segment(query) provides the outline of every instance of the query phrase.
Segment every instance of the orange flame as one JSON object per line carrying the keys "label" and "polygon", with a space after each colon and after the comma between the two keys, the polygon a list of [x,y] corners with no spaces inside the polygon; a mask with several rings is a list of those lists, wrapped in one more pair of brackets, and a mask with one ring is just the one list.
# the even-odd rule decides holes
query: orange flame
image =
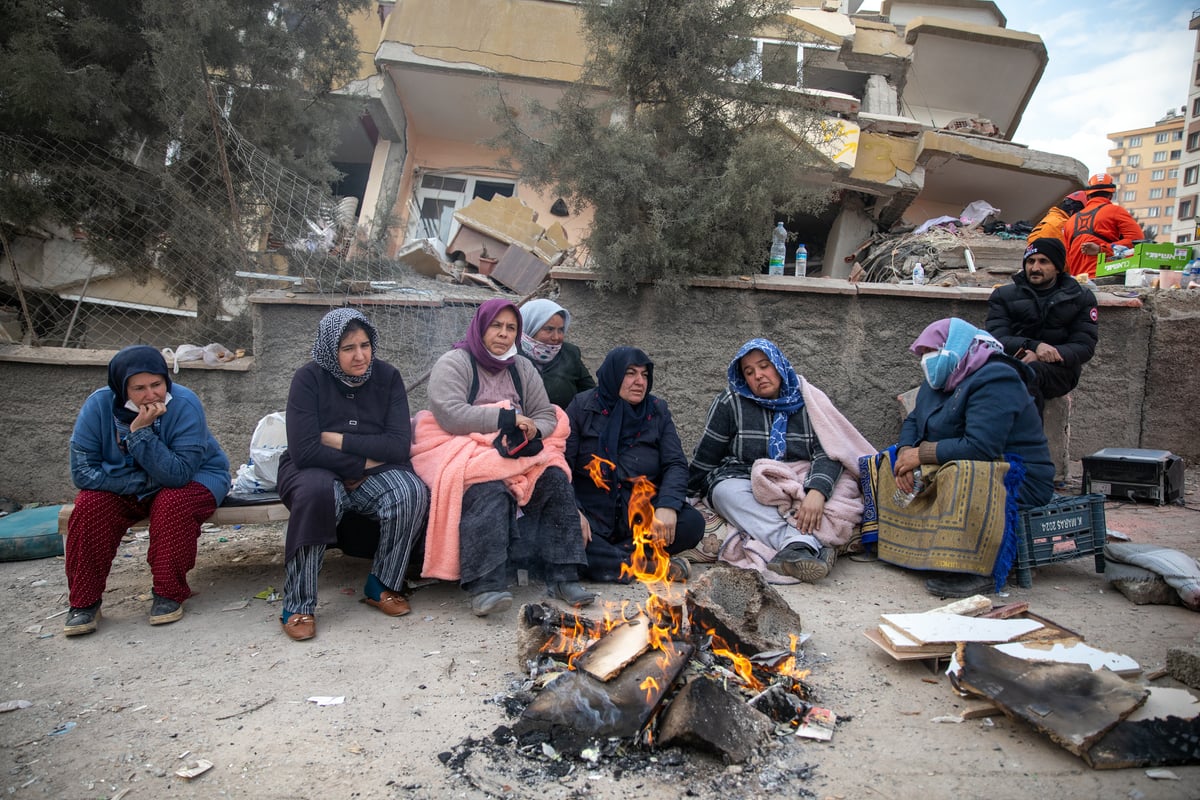
{"label": "orange flame", "polygon": [[748,658],[730,649],[721,637],[716,634],[714,630],[710,629],[705,632],[712,637],[712,650],[713,654],[729,659],[732,664],[733,670],[742,680],[745,685],[755,690],[761,690],[765,688],[761,682],[754,676],[752,664]]}
{"label": "orange flame", "polygon": [[658,681],[652,676],[647,676],[638,687],[646,692],[646,701],[648,705],[653,701],[654,692],[660,688]]}
{"label": "orange flame", "polygon": [[610,470],[615,470],[616,464],[593,453],[592,459],[585,468],[589,476],[592,480],[595,486],[606,491],[610,491],[610,487],[603,476],[603,466],[607,465]]}

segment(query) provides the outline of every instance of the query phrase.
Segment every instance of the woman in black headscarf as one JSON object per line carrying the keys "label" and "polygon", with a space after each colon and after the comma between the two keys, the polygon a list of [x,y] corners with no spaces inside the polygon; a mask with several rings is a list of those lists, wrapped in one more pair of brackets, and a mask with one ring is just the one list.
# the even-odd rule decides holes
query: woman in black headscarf
{"label": "woman in black headscarf", "polygon": [[[628,580],[635,547],[633,527],[647,526],[649,533],[671,557],[670,563],[646,564],[659,578],[686,579],[688,572],[687,561],[676,555],[696,546],[704,535],[703,516],[686,502],[688,464],[666,402],[651,394],[654,364],[644,352],[632,347],[618,347],[609,352],[597,373],[598,387],[578,394],[566,409],[572,427],[565,454],[573,472],[573,486],[587,545],[588,564],[583,574],[594,580],[613,581]],[[653,483],[653,520],[630,520],[630,501],[639,476]]]}
{"label": "woman in black headscarf", "polygon": [[379,521],[380,535],[362,601],[393,617],[409,614],[410,606],[400,592],[411,551],[424,532],[429,490],[411,469],[410,454],[412,431],[406,388],[398,369],[376,357],[377,333],[363,313],[346,307],[330,311],[321,321],[312,350],[313,360],[297,370],[289,390],[286,418],[288,449],[280,461],[278,479],[279,495],[290,511],[286,540],[286,574],[281,624],[286,635],[297,641],[315,636],[318,574],[327,547],[338,545],[337,527],[347,510]]}
{"label": "woman in black headscarf", "polygon": [[212,515],[231,487],[228,460],[207,426],[203,405],[195,393],[171,380],[164,357],[151,346],[139,345],[122,348],[108,364],[108,386],[92,392],[78,415],[70,441],[70,464],[73,483],[80,489],[68,525],[65,558],[70,607],[63,634],[69,636],[95,632],[107,579],[118,547],[129,526],[148,517],[150,522],[147,558],[153,578],[153,597],[149,620],[152,625],[171,623],[183,617],[183,603],[191,594],[186,577],[194,565],[202,522]]}

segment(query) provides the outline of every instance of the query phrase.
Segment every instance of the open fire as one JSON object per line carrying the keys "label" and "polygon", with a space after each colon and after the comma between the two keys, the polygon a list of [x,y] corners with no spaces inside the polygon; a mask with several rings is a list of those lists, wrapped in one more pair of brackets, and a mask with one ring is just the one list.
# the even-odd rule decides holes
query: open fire
{"label": "open fire", "polygon": [[[621,576],[647,587],[647,599],[640,604],[629,601],[606,606],[598,620],[541,604],[524,606],[521,617],[524,628],[545,635],[536,658],[531,659],[531,680],[544,688],[525,709],[515,731],[547,731],[562,749],[573,749],[601,737],[629,737],[646,746],[676,742],[717,750],[732,761],[738,758],[718,742],[721,724],[729,728],[725,738],[745,739],[748,727],[765,734],[801,730],[812,716],[799,634],[800,619],[757,573],[715,565],[686,591],[682,583],[670,580],[670,556],[653,530],[655,485],[641,475],[632,481],[628,520],[635,549]],[[777,624],[792,624],[784,644],[763,640],[762,609]],[[612,474],[613,464],[597,457],[589,466],[589,474],[599,487],[608,488],[605,473]],[[762,608],[730,610],[728,600],[757,594],[762,596]],[[728,706],[720,715],[711,713],[716,705]],[[678,717],[697,717],[681,725]],[[722,589],[733,586],[728,598]]]}

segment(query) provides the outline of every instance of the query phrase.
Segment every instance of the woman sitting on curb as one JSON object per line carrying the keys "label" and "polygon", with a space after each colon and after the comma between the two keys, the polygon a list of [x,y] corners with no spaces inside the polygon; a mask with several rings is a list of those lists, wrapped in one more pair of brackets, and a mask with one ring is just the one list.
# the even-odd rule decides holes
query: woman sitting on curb
{"label": "woman sitting on curb", "polygon": [[585,545],[563,455],[569,427],[564,412],[549,402],[541,378],[531,362],[516,355],[522,321],[514,303],[497,297],[482,304],[469,324],[465,337],[433,365],[428,389],[430,411],[417,414],[413,465],[433,490],[433,505],[428,530],[423,576],[458,581],[471,596],[471,609],[478,617],[505,610],[514,602],[508,587],[511,571],[528,567],[545,580],[549,595],[576,607],[591,604],[596,597],[579,584],[579,570],[586,562]]}

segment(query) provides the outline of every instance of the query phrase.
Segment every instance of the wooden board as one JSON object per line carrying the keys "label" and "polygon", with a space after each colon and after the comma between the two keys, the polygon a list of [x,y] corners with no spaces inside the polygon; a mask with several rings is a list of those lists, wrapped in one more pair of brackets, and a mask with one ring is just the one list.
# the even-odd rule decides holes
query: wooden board
{"label": "wooden board", "polygon": [[1128,656],[1099,649],[1078,641],[1017,641],[993,645],[998,651],[1029,661],[1083,664],[1087,664],[1094,670],[1105,668],[1123,677],[1135,676],[1141,673],[1142,669],[1136,660]]}
{"label": "wooden board", "polygon": [[964,643],[957,649],[957,658],[961,667],[956,680],[959,687],[992,701],[1003,709],[1008,716],[1025,721],[1072,753],[1082,756],[1109,731],[1144,703],[1149,694],[1146,688],[1132,684],[1107,670],[1093,671],[1085,665],[1032,663],[1003,653],[991,646],[978,643]]}
{"label": "wooden board", "polygon": [[917,643],[924,644],[963,642],[1008,642],[1042,627],[1042,623],[1029,619],[998,619],[967,617],[959,615],[912,613],[906,614],[882,614],[881,620]]}
{"label": "wooden board", "polygon": [[1144,705],[1116,726],[1088,751],[1085,759],[1092,767],[1100,769],[1185,765],[1200,764],[1200,700],[1186,689],[1151,686],[1149,697]]}
{"label": "wooden board", "polygon": [[644,619],[635,619],[626,624],[617,626],[608,632],[574,662],[574,666],[603,681],[608,681],[616,675],[628,664],[645,652],[650,646],[650,627]]}
{"label": "wooden board", "polygon": [[942,649],[899,651],[891,647],[881,634],[879,628],[872,628],[864,631],[864,636],[883,650],[896,661],[923,660],[948,657],[953,653],[953,646]]}

